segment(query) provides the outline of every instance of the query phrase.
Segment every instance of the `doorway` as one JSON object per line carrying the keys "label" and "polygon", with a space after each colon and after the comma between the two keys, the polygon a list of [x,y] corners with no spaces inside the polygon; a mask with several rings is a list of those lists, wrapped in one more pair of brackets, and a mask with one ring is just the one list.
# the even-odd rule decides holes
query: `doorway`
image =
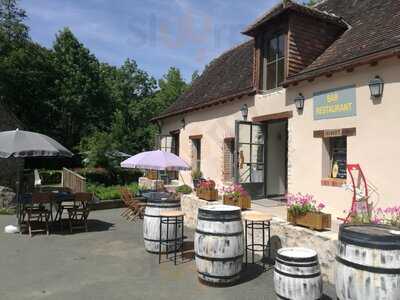
{"label": "doorway", "polygon": [[249,193],[252,199],[257,199],[281,197],[287,193],[287,168],[288,146],[288,120],[284,119],[260,123],[255,123],[247,121],[236,121],[235,132],[235,160],[234,164],[235,174],[235,182],[240,183]]}
{"label": "doorway", "polygon": [[288,153],[288,120],[277,120],[266,123],[267,140],[266,143],[266,194],[267,198],[279,197],[285,195],[287,191],[287,169],[288,159],[287,161]]}

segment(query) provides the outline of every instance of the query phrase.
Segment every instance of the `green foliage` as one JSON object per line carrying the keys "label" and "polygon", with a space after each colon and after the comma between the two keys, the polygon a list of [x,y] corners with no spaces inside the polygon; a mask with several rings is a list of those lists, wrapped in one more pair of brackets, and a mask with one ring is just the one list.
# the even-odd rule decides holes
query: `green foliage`
{"label": "green foliage", "polygon": [[319,2],[321,0],[308,0],[307,2],[303,2],[303,5],[309,6],[313,6]]}
{"label": "green foliage", "polygon": [[202,178],[203,176],[202,172],[199,170],[192,170],[191,175],[193,180],[197,180]]}
{"label": "green foliage", "polygon": [[40,170],[39,174],[41,178],[42,182],[40,183],[43,185],[53,185],[60,184],[62,180],[62,173],[61,171],[53,170]]}
{"label": "green foliage", "polygon": [[15,209],[7,208],[0,208],[0,215],[14,215],[15,213]]}
{"label": "green foliage", "polygon": [[133,59],[127,59],[122,66],[116,67],[99,61],[74,35],[67,27],[57,34],[52,49],[47,49],[31,41],[29,37],[29,29],[24,23],[26,16],[25,12],[17,7],[17,0],[0,0],[0,100],[5,102],[23,123],[26,129],[43,133],[54,138],[72,150],[80,151],[90,166],[101,166],[113,171],[120,163],[106,153],[117,150],[134,155],[139,152],[152,149],[158,128],[151,120],[175,101],[187,89],[187,85],[182,78],[179,69],[171,68],[157,84],[156,80],[138,66]]}
{"label": "green foliage", "polygon": [[125,185],[137,182],[139,177],[142,176],[142,173],[136,170],[127,169],[123,169],[119,167],[112,170],[110,170],[103,168],[88,168],[76,170],[79,174],[85,177],[89,183],[94,184],[101,184],[106,186],[117,185]]}
{"label": "green foliage", "polygon": [[0,34],[4,36],[8,41],[20,41],[24,40],[28,38],[28,26],[23,23],[26,18],[26,13],[23,9],[19,8],[17,4],[17,0],[0,0]]}
{"label": "green foliage", "polygon": [[95,167],[103,167],[108,169],[112,169],[118,166],[118,163],[114,160],[107,153],[115,150],[114,144],[111,135],[108,133],[99,131],[92,134],[92,135],[82,138],[78,148],[85,159],[84,162],[86,166],[94,168]]}
{"label": "green foliage", "polygon": [[[87,187],[88,192],[94,193],[99,200],[107,200],[118,199],[121,197],[119,189],[122,187],[119,185],[109,186],[107,187],[103,185],[89,184]],[[135,195],[139,190],[138,183],[134,183],[129,185],[125,186],[131,192]]]}
{"label": "green foliage", "polygon": [[190,186],[186,185],[180,185],[182,186],[178,186],[176,189],[176,192],[184,194],[188,194],[192,193],[192,188]]}
{"label": "green foliage", "polygon": [[57,124],[61,134],[61,140],[69,147],[73,147],[78,144],[81,138],[96,130],[104,130],[110,125],[110,102],[106,94],[104,87],[104,82],[100,74],[100,65],[96,57],[89,52],[76,38],[67,27],[57,35],[54,45],[54,62],[57,72],[57,76],[55,82],[57,109],[59,113],[60,120]]}
{"label": "green foliage", "polygon": [[197,80],[200,76],[200,74],[198,70],[195,70],[192,75],[191,80],[191,84],[193,84],[195,80]]}

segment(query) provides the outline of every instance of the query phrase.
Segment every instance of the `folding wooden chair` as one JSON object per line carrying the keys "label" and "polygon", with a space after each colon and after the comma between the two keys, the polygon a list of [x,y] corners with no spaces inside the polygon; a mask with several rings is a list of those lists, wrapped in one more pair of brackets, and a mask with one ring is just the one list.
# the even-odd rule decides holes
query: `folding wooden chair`
{"label": "folding wooden chair", "polygon": [[125,217],[128,221],[136,221],[137,218],[143,219],[144,215],[144,212],[146,204],[141,202],[134,198],[127,188],[120,188],[121,198],[127,207],[121,214],[121,216]]}
{"label": "folding wooden chair", "polygon": [[[51,214],[51,205],[54,194],[50,193],[32,193],[32,204],[25,207],[22,213],[22,219],[24,221],[26,217],[30,237],[32,237],[32,232],[44,231],[49,236],[49,221]],[[32,226],[35,223],[39,225],[40,224],[44,225],[44,229],[33,229]]]}
{"label": "folding wooden chair", "polygon": [[74,193],[74,205],[70,208],[67,209],[68,213],[69,225],[71,234],[74,228],[77,229],[85,229],[86,233],[88,230],[88,217],[90,212],[89,203],[93,199],[93,194],[89,193]]}

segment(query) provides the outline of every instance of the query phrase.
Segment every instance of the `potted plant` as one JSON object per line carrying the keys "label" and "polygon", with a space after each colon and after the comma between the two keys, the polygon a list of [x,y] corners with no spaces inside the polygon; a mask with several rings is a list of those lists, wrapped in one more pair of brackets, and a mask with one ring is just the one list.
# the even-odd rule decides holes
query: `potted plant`
{"label": "potted plant", "polygon": [[215,188],[215,182],[212,180],[203,180],[205,181],[201,181],[197,189],[197,196],[201,199],[209,201],[216,201],[218,198],[218,192]]}
{"label": "potted plant", "polygon": [[203,175],[201,171],[199,170],[193,170],[191,174],[192,175],[193,185],[196,190],[202,180]]}
{"label": "potted plant", "polygon": [[238,206],[242,209],[247,209],[251,208],[251,200],[250,196],[246,190],[244,189],[242,185],[238,184],[233,184],[227,188],[223,188],[223,204],[227,205],[231,205]]}
{"label": "potted plant", "polygon": [[323,213],[322,210],[326,206],[321,202],[317,203],[313,196],[308,194],[306,195],[299,194],[295,195],[291,194],[286,195],[287,201],[287,218],[288,222],[298,225],[304,226],[314,230],[320,230],[327,229],[331,228],[331,215]]}

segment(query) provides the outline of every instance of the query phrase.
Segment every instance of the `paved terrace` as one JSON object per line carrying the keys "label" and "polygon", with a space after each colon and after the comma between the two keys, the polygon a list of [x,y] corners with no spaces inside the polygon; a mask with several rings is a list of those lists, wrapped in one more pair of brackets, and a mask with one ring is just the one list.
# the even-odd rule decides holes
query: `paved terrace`
{"label": "paved terrace", "polygon": [[[241,299],[276,299],[273,292],[273,269],[263,273],[256,267],[251,267],[246,271],[240,284],[225,288],[214,288],[201,285],[197,279],[194,261],[189,259],[193,254],[189,242],[187,254],[188,262],[175,266],[170,262],[159,265],[157,257],[144,251],[142,236],[142,223],[129,223],[120,217],[120,209],[91,212],[88,232],[84,233],[43,235],[39,233],[32,238],[26,235],[10,235],[3,232],[4,226],[15,222],[15,216],[0,216],[0,288],[0,299],[5,300],[46,299],[58,300],[85,299],[107,300],[118,299],[186,299]],[[328,287],[326,294],[332,296],[332,289]],[[192,232],[185,231],[191,241]],[[331,299],[328,295],[323,299]]]}

